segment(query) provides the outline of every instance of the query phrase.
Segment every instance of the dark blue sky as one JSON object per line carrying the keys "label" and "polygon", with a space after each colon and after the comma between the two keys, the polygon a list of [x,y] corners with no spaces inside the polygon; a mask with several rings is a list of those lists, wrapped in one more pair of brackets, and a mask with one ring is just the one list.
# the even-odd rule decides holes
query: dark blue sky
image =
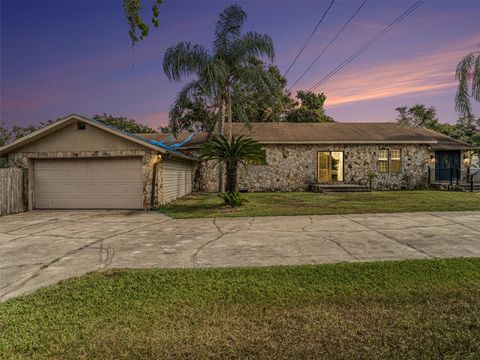
{"label": "dark blue sky", "polygon": [[[216,18],[225,6],[235,2],[221,1],[168,1],[160,7],[160,27],[152,30],[150,36],[132,49],[121,1],[7,1],[1,0],[1,120],[8,125],[34,123],[60,117],[73,112],[89,116],[104,112],[132,117],[155,127],[166,121],[169,107],[182,84],[169,83],[162,69],[162,56],[167,48],[184,39],[210,46]],[[327,112],[338,121],[394,121],[395,107],[423,103],[438,107],[441,122],[454,122],[455,67],[462,56],[475,49],[480,40],[480,1],[439,1],[429,0],[358,58],[317,90],[327,94]],[[330,1],[237,1],[249,15],[244,29],[270,34],[273,38],[277,54],[275,61],[282,71],[286,69],[327,6]],[[369,0],[348,28],[316,65],[293,90],[307,89],[407,9],[414,1],[379,1]],[[294,82],[359,5],[360,1],[337,1],[300,58],[288,75],[289,83]],[[480,108],[476,105],[475,112],[480,116]],[[150,2],[145,10],[149,17]]]}

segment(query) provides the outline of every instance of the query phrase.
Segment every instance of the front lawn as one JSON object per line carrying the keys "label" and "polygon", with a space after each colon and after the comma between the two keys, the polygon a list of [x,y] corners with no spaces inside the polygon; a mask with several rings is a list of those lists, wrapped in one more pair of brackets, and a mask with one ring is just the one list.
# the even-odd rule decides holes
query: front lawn
{"label": "front lawn", "polygon": [[0,358],[76,359],[261,358],[324,358],[441,359],[474,359],[480,354],[480,259],[449,259],[306,266],[239,269],[144,270],[122,270],[94,273],[37,291],[33,294],[10,300],[0,305]]}
{"label": "front lawn", "polygon": [[455,211],[480,210],[480,193],[436,191],[382,191],[384,192],[322,194],[309,192],[289,193],[249,193],[243,194],[248,201],[241,207],[234,209],[222,205],[222,200],[215,194],[193,194],[159,208],[159,210],[175,218],[216,217],[259,216],[348,214],[433,211]]}

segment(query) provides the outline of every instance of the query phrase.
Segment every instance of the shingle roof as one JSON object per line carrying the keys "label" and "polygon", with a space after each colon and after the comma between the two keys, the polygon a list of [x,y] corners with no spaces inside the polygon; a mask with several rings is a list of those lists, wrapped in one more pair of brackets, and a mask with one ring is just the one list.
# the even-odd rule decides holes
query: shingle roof
{"label": "shingle roof", "polygon": [[[243,123],[232,123],[232,131],[235,136],[244,135],[252,138],[263,144],[390,144],[428,144],[434,149],[469,150],[471,146],[463,142],[427,129],[404,127],[393,123],[280,123],[253,123],[248,126]],[[168,145],[184,141],[192,133],[179,133],[175,139],[171,134],[157,133],[135,134],[150,140],[163,141]],[[196,133],[193,138],[181,148],[188,149],[199,148],[208,138],[208,133]],[[228,123],[224,132],[228,133]]]}
{"label": "shingle roof", "polygon": [[[393,123],[283,123],[252,123],[249,127],[242,123],[232,123],[232,131],[235,136],[242,135],[251,137],[261,143],[268,144],[296,143],[300,144],[317,143],[319,144],[340,143],[381,143],[385,144],[390,143],[394,143],[398,144],[405,143],[430,144],[433,148],[437,147],[456,149],[469,149],[472,147],[465,143],[427,129],[413,128],[409,128]],[[228,125],[226,125],[226,132],[228,132]]]}

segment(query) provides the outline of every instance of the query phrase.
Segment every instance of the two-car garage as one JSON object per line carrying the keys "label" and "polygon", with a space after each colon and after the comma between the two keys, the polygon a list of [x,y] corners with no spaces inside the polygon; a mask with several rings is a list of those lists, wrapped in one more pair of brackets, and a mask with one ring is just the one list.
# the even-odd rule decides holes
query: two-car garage
{"label": "two-car garage", "polygon": [[141,157],[125,158],[96,158],[74,159],[37,159],[33,161],[34,192],[33,190],[35,209],[138,209],[143,208],[143,181]]}
{"label": "two-car garage", "polygon": [[10,166],[25,168],[27,175],[27,187],[25,193],[29,209],[148,209],[176,199],[192,192],[194,159],[190,156],[158,142],[143,137],[139,134],[132,134],[120,131],[87,118],[76,115],[72,115],[1,148],[0,156],[7,156]]}

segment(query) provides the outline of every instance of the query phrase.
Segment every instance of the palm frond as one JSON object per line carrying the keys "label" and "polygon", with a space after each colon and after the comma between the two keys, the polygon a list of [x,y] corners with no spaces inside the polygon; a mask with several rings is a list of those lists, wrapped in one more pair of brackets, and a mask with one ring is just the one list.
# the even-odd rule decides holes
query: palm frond
{"label": "palm frond", "polygon": [[179,121],[183,115],[185,111],[192,102],[192,96],[200,94],[205,94],[205,89],[199,80],[190,82],[183,87],[178,94],[169,112],[169,125],[172,130],[173,134],[177,134],[179,130]]}
{"label": "palm frond", "polygon": [[221,86],[225,83],[229,73],[229,69],[222,59],[214,58],[210,61],[204,66],[199,74],[199,78],[206,84],[204,85],[217,92]]}
{"label": "palm frond", "polygon": [[480,101],[480,54],[478,55],[477,55],[474,67],[472,79],[472,96],[475,100]]}
{"label": "palm frond", "polygon": [[474,54],[469,54],[462,59],[458,65],[456,71],[455,77],[459,82],[456,94],[455,101],[455,108],[459,113],[466,114],[471,114],[471,109],[469,89],[469,82],[472,78],[472,74],[471,72],[474,61]]}
{"label": "palm frond", "polygon": [[250,138],[246,138],[242,136],[232,138],[230,142],[228,140],[224,135],[214,135],[206,142],[204,144],[201,150],[199,158],[202,161],[207,161],[211,160],[216,161],[222,161],[226,163],[228,168],[230,164],[243,163],[247,161],[264,161],[265,157],[265,154],[258,142]]}
{"label": "palm frond", "polygon": [[207,49],[200,45],[187,42],[180,42],[175,46],[168,48],[163,59],[163,69],[169,80],[177,81],[177,82],[181,81],[182,76],[188,76],[193,74],[197,74],[212,60]]}
{"label": "palm frond", "polygon": [[252,57],[260,57],[265,56],[271,61],[273,61],[275,54],[273,43],[273,41],[270,36],[266,34],[262,34],[255,32],[248,32],[235,41],[231,45],[231,54],[232,58],[239,62],[247,60]]}
{"label": "palm frond", "polygon": [[227,7],[226,7],[220,15],[216,23],[214,43],[214,52],[218,55],[224,54],[233,40],[238,39],[241,33],[241,28],[245,20],[247,15],[239,5],[232,5]]}

